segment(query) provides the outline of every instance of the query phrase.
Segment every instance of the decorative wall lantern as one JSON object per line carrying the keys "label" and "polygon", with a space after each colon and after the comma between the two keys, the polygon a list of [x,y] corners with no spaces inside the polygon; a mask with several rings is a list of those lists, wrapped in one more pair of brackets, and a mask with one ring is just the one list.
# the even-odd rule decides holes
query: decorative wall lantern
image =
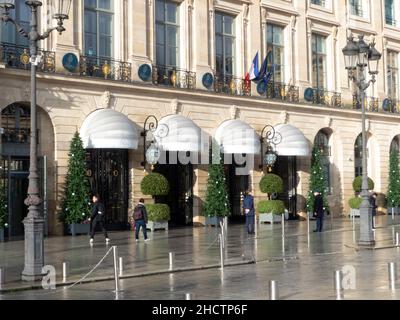
{"label": "decorative wall lantern", "polygon": [[[278,155],[275,150],[276,146],[281,143],[282,137],[280,133],[277,133],[273,126],[267,124],[262,131],[261,136],[261,146],[262,164],[260,165],[260,169],[264,169],[263,168],[265,164],[267,167],[270,173],[275,164],[278,159]],[[266,150],[264,154],[264,146],[266,143]]]}

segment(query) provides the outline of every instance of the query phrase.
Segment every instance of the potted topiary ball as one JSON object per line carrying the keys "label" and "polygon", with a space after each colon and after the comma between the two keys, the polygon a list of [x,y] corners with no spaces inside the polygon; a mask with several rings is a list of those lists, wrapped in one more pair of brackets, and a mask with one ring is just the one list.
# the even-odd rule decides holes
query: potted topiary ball
{"label": "potted topiary ball", "polygon": [[[170,207],[166,204],[160,204],[146,204],[146,208],[148,213],[148,221],[147,228],[151,230],[152,232],[157,229],[161,229],[168,230],[168,225],[170,218]],[[158,173],[151,173],[143,178],[141,185],[141,190],[142,194],[146,195],[150,195],[154,198],[157,196],[163,196],[168,195],[169,191],[169,183],[167,179],[162,175]]]}
{"label": "potted topiary ball", "polygon": [[270,224],[282,222],[282,215],[286,213],[285,207],[283,202],[278,200],[272,199],[274,194],[282,193],[284,188],[282,178],[277,175],[273,174],[267,174],[261,179],[260,184],[260,189],[262,193],[266,193],[268,197],[268,200],[260,201],[257,207],[257,211],[259,215],[259,223],[269,222]]}
{"label": "potted topiary ball", "polygon": [[[354,215],[356,217],[360,217],[360,210],[359,210],[362,200],[362,199],[359,195],[362,189],[362,176],[359,176],[354,179],[353,184],[353,189],[354,191],[357,196],[349,200],[350,213],[349,216],[351,219]],[[375,186],[374,185],[374,181],[370,178],[368,178],[368,190],[373,190]]]}

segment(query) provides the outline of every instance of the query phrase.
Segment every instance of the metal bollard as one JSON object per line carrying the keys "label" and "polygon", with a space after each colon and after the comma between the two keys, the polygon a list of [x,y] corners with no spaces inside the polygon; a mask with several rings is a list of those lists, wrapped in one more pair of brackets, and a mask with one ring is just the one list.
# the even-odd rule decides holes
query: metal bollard
{"label": "metal bollard", "polygon": [[123,275],[123,257],[119,257],[119,276],[122,277]]}
{"label": "metal bollard", "polygon": [[222,245],[224,249],[225,247],[225,233],[224,229],[225,229],[223,222],[220,222],[221,231],[222,239]]}
{"label": "metal bollard", "polygon": [[193,300],[194,299],[194,295],[190,293],[186,293],[185,296],[185,300],[190,301],[188,300]]}
{"label": "metal bollard", "polygon": [[396,233],[396,246],[399,247],[400,245],[400,234],[398,233]]}
{"label": "metal bollard", "polygon": [[343,290],[342,285],[342,271],[338,270],[334,272],[334,287],[336,295],[337,300],[341,300],[342,298],[342,294]]}
{"label": "metal bollard", "polygon": [[352,218],[353,230],[355,230],[355,216],[354,212]]}
{"label": "metal bollard", "polygon": [[389,286],[391,290],[395,290],[396,289],[397,271],[397,264],[393,262],[391,262],[388,264],[389,282]]}
{"label": "metal bollard", "polygon": [[285,216],[283,213],[282,218],[282,237],[285,238]]}
{"label": "metal bollard", "polygon": [[65,262],[63,262],[63,268],[62,266],[63,270],[63,282],[65,283],[67,280],[67,263]]}
{"label": "metal bollard", "polygon": [[119,292],[120,291],[119,282],[118,265],[118,250],[117,246],[113,246],[113,252],[114,268],[115,286],[115,292]]}
{"label": "metal bollard", "polygon": [[174,258],[175,254],[172,252],[170,252],[169,255],[169,271],[172,271],[174,268]]}
{"label": "metal bollard", "polygon": [[270,300],[279,300],[278,282],[274,280],[273,280],[269,282],[269,290]]}
{"label": "metal bollard", "polygon": [[0,268],[0,289],[5,283],[5,272],[4,268]]}
{"label": "metal bollard", "polygon": [[393,206],[391,210],[392,212],[392,221],[396,220],[395,219],[394,213],[394,209]]}
{"label": "metal bollard", "polygon": [[221,270],[225,269],[224,268],[224,256],[223,243],[223,239],[221,234],[219,234],[220,248],[220,254],[221,266]]}

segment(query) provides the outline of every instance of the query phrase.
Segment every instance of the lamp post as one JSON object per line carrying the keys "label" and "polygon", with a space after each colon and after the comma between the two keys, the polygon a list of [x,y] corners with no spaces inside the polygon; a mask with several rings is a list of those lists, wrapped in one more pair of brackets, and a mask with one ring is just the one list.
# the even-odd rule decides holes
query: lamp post
{"label": "lamp post", "polygon": [[144,131],[140,134],[143,138],[143,151],[144,161],[141,163],[145,171],[146,169],[146,163],[148,163],[152,166],[150,170],[154,170],[154,166],[160,158],[161,154],[160,149],[154,138],[152,140],[149,147],[146,150],[146,145],[147,135],[149,131],[154,135],[157,134],[158,137],[163,138],[167,136],[169,131],[167,125],[163,124],[159,126],[158,119],[153,115],[149,115],[146,119],[144,123]]}
{"label": "lamp post", "polygon": [[[360,238],[358,242],[359,246],[371,246],[375,245],[374,235],[372,229],[372,210],[369,199],[367,161],[367,153],[366,144],[367,140],[365,107],[366,91],[368,87],[376,82],[376,76],[378,73],[378,67],[381,54],[376,50],[374,40],[369,44],[365,43],[363,34],[358,36],[358,41],[354,41],[352,33],[350,34],[346,45],[342,50],[344,55],[346,68],[348,72],[349,78],[355,84],[358,89],[362,110],[362,161],[363,165],[362,176],[362,190],[361,192],[362,202],[360,206]],[[367,66],[371,77],[370,81],[366,81],[365,72]]]}
{"label": "lamp post", "polygon": [[[261,142],[261,150],[262,164],[260,165],[260,169],[264,169],[263,168],[266,164],[270,173],[278,158],[278,156],[275,150],[276,145],[280,144],[282,140],[281,134],[276,131],[272,125],[266,125],[262,130],[260,142]],[[264,155],[264,146],[265,142],[267,145],[267,149]]]}
{"label": "lamp post", "polygon": [[42,278],[42,268],[44,264],[44,218],[40,208],[42,201],[39,194],[39,187],[38,183],[39,177],[37,167],[37,126],[36,93],[36,73],[38,61],[38,45],[40,41],[49,37],[52,31],[57,30],[61,35],[65,30],[63,23],[68,16],[72,0],[59,0],[55,1],[56,7],[56,13],[52,16],[58,22],[56,27],[50,28],[41,35],[38,31],[38,13],[39,9],[42,5],[42,1],[25,1],[25,3],[30,9],[31,14],[29,30],[24,30],[19,23],[10,17],[10,11],[15,8],[15,0],[0,0],[0,10],[1,8],[0,20],[6,23],[12,23],[21,35],[29,39],[31,70],[31,126],[30,159],[28,196],[24,204],[28,206],[28,215],[23,221],[25,228],[25,260],[24,269],[22,273],[22,280],[29,281],[36,281]]}

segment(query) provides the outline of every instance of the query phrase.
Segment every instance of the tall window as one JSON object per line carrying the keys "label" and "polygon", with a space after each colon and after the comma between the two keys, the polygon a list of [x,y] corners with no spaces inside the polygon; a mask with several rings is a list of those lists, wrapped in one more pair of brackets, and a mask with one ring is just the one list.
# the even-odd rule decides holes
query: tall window
{"label": "tall window", "polygon": [[324,8],[326,4],[326,0],[311,0],[311,3],[315,5],[324,6]]}
{"label": "tall window", "polygon": [[[354,159],[355,159],[354,163],[355,167],[355,177],[362,176],[363,172],[363,167],[362,160],[363,156],[362,147],[362,134],[360,134],[357,138],[356,140],[354,149],[355,155]],[[366,154],[367,152],[367,157],[369,157],[369,150],[367,147]],[[368,136],[367,139],[366,143],[368,144]]]}
{"label": "tall window", "polygon": [[164,0],[157,0],[156,3],[156,64],[161,65],[171,66],[175,67],[179,65],[179,5],[175,2]]}
{"label": "tall window", "polygon": [[[0,32],[1,37],[0,41],[21,46],[26,46],[30,45],[28,39],[20,35],[16,30],[15,26],[11,23],[6,23],[8,24],[1,23],[0,29],[1,33]],[[25,0],[15,0],[15,10],[10,10],[10,17],[16,20],[25,30],[29,30],[29,24],[30,16],[29,7],[25,5]]]}
{"label": "tall window", "polygon": [[363,0],[349,0],[350,8],[350,14],[353,15],[362,17],[363,16],[363,12],[362,3]]}
{"label": "tall window", "polygon": [[324,178],[326,182],[326,186],[327,192],[331,192],[332,188],[331,183],[331,172],[330,157],[331,153],[329,143],[330,135],[323,130],[320,130],[317,135],[314,143],[315,145],[319,150],[321,154],[321,164],[324,177]]}
{"label": "tall window", "polygon": [[314,87],[320,89],[325,89],[327,86],[327,67],[326,44],[326,38],[322,36],[317,34],[312,34],[312,69],[313,79],[312,79]]}
{"label": "tall window", "polygon": [[224,75],[233,75],[235,71],[234,62],[235,64],[235,32],[234,17],[223,13],[215,13],[215,25],[216,35],[215,39],[216,43],[216,73]]}
{"label": "tall window", "polygon": [[399,94],[399,84],[398,77],[399,79],[398,57],[398,53],[394,51],[389,50],[387,54],[387,76],[388,96],[394,99],[398,99],[399,97],[398,92]]}
{"label": "tall window", "polygon": [[112,57],[113,55],[113,0],[85,0],[85,54],[89,56]]}
{"label": "tall window", "polygon": [[385,0],[385,20],[386,24],[391,25],[396,25],[396,22],[394,18],[395,16],[395,12],[394,1],[392,0]]}
{"label": "tall window", "polygon": [[267,50],[268,56],[270,60],[268,64],[272,68],[273,76],[272,80],[275,82],[283,82],[284,78],[284,29],[280,26],[269,24],[267,27]]}

